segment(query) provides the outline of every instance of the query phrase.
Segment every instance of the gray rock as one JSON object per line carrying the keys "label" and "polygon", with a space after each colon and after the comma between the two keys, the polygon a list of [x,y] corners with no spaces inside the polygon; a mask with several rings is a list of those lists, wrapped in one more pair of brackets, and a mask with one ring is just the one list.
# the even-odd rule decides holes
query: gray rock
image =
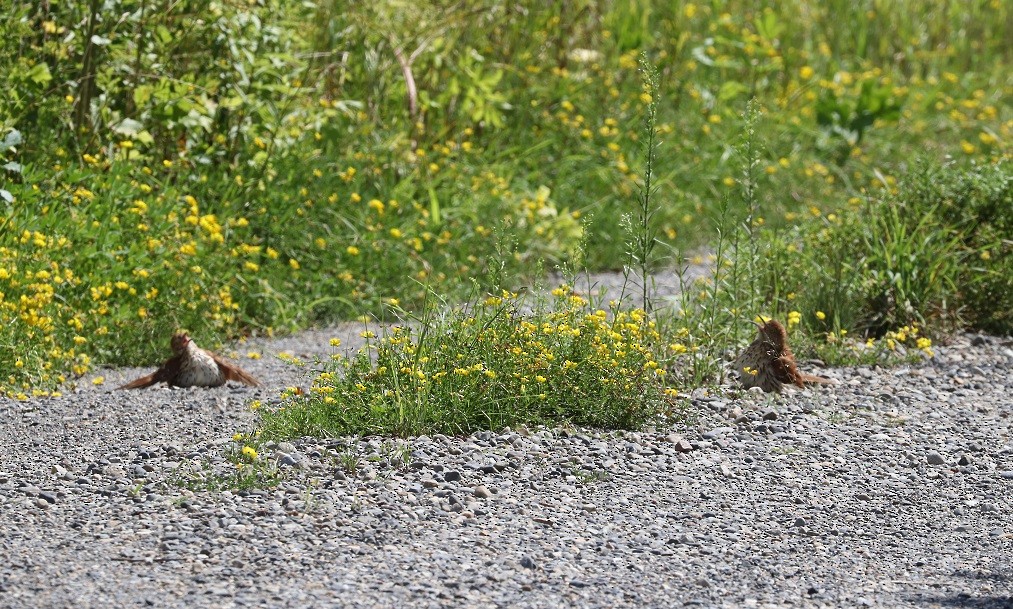
{"label": "gray rock", "polygon": [[722,427],[717,427],[703,433],[702,436],[706,439],[712,440],[724,437],[727,434],[734,431],[734,428],[725,426],[720,426]]}

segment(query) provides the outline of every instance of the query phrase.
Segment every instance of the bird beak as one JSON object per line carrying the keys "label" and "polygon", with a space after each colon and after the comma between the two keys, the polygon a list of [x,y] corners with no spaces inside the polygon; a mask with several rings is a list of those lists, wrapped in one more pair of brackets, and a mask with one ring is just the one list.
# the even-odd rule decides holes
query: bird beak
{"label": "bird beak", "polygon": [[763,327],[763,324],[756,322],[755,320],[749,319],[747,321],[755,326],[759,329]]}

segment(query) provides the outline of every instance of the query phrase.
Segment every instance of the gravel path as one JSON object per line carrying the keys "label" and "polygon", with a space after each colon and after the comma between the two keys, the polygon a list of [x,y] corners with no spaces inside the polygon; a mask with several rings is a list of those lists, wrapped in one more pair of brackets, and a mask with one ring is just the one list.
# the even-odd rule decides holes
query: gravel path
{"label": "gravel path", "polygon": [[83,385],[63,398],[0,403],[0,607],[681,607],[1013,607],[1013,349],[996,338],[963,336],[923,365],[885,370],[829,369],[843,384],[773,397],[735,391],[693,396],[693,423],[637,433],[607,434],[590,430],[511,430],[462,438],[422,437],[403,443],[376,439],[295,442],[266,449],[262,457],[277,461],[284,478],[276,489],[232,492],[189,491],[173,481],[197,461],[221,468],[232,434],[256,425],[245,403],[256,397],[271,401],[285,385],[304,384],[313,366],[296,367],[274,356],[282,350],[307,361],[330,354],[332,335],[353,346],[361,326],[349,325],[236,347],[238,362],[266,381],[266,389],[108,391],[141,370],[104,371],[105,386]]}

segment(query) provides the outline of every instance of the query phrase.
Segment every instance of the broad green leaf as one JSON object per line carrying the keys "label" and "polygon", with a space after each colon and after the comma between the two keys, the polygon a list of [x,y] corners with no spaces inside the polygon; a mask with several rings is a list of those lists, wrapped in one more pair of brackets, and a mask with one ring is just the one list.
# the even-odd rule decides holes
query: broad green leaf
{"label": "broad green leaf", "polygon": [[166,44],[172,41],[172,35],[168,29],[164,25],[160,24],[155,28],[155,33],[160,43]]}
{"label": "broad green leaf", "polygon": [[52,80],[52,78],[48,64],[41,62],[32,67],[27,74],[28,78],[38,84],[45,84]]}

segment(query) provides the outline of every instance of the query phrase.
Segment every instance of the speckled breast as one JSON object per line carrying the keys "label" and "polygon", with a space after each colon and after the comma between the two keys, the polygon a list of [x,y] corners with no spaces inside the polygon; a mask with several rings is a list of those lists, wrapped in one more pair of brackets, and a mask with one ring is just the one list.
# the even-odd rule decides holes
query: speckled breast
{"label": "speckled breast", "polygon": [[190,387],[194,386],[207,387],[216,387],[225,384],[225,375],[213,358],[202,350],[195,348],[188,350],[190,357],[185,359],[177,377],[175,384],[181,387]]}

